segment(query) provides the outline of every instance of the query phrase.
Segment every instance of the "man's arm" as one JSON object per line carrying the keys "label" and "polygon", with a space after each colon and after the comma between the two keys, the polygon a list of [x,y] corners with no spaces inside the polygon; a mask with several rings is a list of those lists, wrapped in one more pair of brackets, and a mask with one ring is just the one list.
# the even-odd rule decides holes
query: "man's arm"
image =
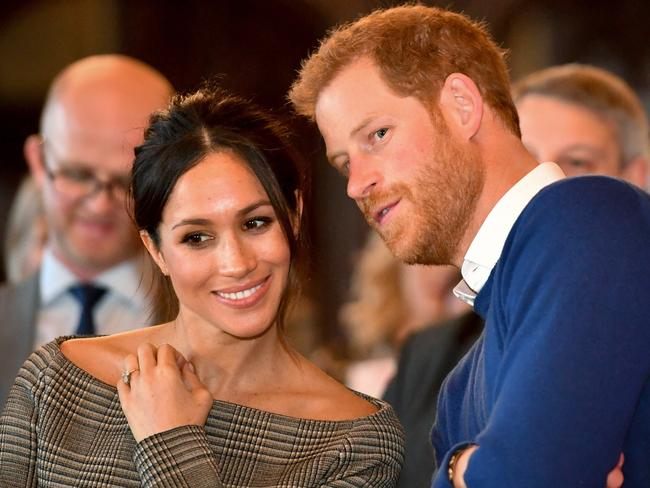
{"label": "man's arm", "polygon": [[[486,344],[485,427],[472,442],[481,447],[468,455],[464,480],[468,487],[527,486],[603,486],[610,470],[616,465],[640,395],[649,372],[647,351],[650,347],[650,332],[646,324],[650,311],[644,295],[650,284],[650,271],[646,259],[634,259],[646,255],[649,239],[647,203],[609,184],[590,188],[586,179],[582,187],[573,185],[570,193],[555,192],[553,205],[536,205],[514,229],[493,275],[493,286],[499,287],[490,304],[490,315],[497,321]],[[449,486],[445,470],[441,469],[434,486]],[[575,198],[585,199],[584,209],[575,207]],[[613,194],[596,195],[603,190],[613,190]],[[499,361],[490,362],[490,355],[499,357]],[[648,469],[634,465],[631,470]]]}

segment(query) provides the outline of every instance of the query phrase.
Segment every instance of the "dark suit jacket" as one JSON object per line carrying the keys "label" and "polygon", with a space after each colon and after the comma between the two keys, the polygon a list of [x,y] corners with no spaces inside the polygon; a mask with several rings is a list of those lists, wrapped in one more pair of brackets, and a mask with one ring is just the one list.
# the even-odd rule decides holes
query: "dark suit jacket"
{"label": "dark suit jacket", "polygon": [[396,374],[387,388],[384,399],[391,403],[405,429],[406,435],[406,455],[398,486],[402,488],[422,488],[431,486],[431,480],[435,467],[435,460],[429,434],[435,417],[437,396],[444,379],[479,337],[483,327],[483,320],[473,312],[469,312],[459,317],[432,326],[411,335],[402,349]]}
{"label": "dark suit jacket", "polygon": [[37,273],[16,285],[6,283],[0,286],[0,409],[4,406],[4,402],[13,383],[16,375],[23,363],[33,350],[35,327],[39,305],[39,274]]}

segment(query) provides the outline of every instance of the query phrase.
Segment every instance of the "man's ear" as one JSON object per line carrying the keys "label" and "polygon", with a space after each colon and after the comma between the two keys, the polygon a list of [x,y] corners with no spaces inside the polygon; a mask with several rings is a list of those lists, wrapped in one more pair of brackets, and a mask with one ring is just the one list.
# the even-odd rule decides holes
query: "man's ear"
{"label": "man's ear", "polygon": [[139,233],[141,239],[145,247],[152,258],[163,274],[163,275],[168,276],[169,274],[164,258],[157,245],[146,230],[141,230]]}
{"label": "man's ear", "polygon": [[649,162],[644,156],[638,156],[626,164],[621,173],[621,177],[626,180],[647,191],[649,183],[648,179],[648,166]]}
{"label": "man's ear", "polygon": [[23,149],[23,153],[31,175],[37,187],[41,188],[46,177],[45,164],[43,158],[43,151],[42,145],[43,141],[41,136],[35,134],[27,137],[24,143]]}
{"label": "man's ear", "polygon": [[440,100],[439,104],[447,123],[456,128],[463,137],[468,140],[472,138],[478,131],[482,122],[483,112],[483,100],[478,88],[471,78],[461,73],[452,73],[446,78],[440,94]]}

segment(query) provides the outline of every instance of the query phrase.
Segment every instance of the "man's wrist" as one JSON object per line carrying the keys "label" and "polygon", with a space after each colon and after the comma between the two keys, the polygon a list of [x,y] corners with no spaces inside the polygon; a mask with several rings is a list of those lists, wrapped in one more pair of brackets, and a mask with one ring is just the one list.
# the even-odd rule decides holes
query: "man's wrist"
{"label": "man's wrist", "polygon": [[479,446],[474,444],[469,444],[454,451],[450,457],[447,468],[447,473],[449,481],[454,488],[466,488],[466,485],[464,481],[464,475],[469,463],[469,459],[475,450],[477,450]]}
{"label": "man's wrist", "polygon": [[447,475],[449,480],[453,486],[454,475],[458,459],[465,449],[465,447],[458,449],[451,454],[448,464],[447,471]]}

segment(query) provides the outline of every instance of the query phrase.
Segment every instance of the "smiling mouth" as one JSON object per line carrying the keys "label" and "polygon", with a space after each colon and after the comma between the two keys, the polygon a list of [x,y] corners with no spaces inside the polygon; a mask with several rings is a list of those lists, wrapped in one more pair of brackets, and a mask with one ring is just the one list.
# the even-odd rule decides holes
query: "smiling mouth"
{"label": "smiling mouth", "polygon": [[226,299],[235,301],[238,300],[242,300],[249,297],[253,295],[263,286],[264,282],[263,282],[255,286],[244,290],[230,293],[217,291],[216,294],[221,297]]}
{"label": "smiling mouth", "polygon": [[112,222],[106,221],[84,220],[79,220],[78,223],[83,230],[87,233],[91,235],[95,234],[104,235],[109,233],[113,231],[115,226]]}
{"label": "smiling mouth", "polygon": [[236,286],[220,290],[216,290],[212,292],[217,299],[224,305],[238,309],[246,309],[257,305],[266,295],[269,289],[271,280],[270,275],[254,284],[247,284],[238,287]]}

